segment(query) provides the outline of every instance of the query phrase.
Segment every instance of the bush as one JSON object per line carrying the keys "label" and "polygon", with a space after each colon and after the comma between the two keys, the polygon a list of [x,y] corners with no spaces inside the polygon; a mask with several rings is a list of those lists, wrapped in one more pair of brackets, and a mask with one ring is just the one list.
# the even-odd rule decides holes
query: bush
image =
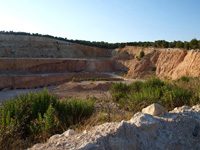
{"label": "bush", "polygon": [[74,76],[72,79],[72,82],[76,82],[77,80]]}
{"label": "bush", "polygon": [[164,82],[157,78],[154,78],[150,79],[145,82],[138,81],[134,82],[129,85],[126,85],[122,83],[116,83],[111,86],[111,93],[113,100],[119,103],[120,107],[127,109],[134,112],[141,111],[141,109],[153,103],[157,103],[162,105],[164,106],[166,110],[171,110],[175,107],[183,106],[184,105],[188,105],[190,106],[196,104],[200,102],[200,93],[198,88],[197,90],[197,94],[193,93],[192,91],[175,86],[168,83],[164,83]]}
{"label": "bush", "polygon": [[136,58],[139,62],[141,59],[141,57],[140,59],[137,55]]}
{"label": "bush", "polygon": [[153,66],[152,71],[155,72],[157,68],[155,66],[154,68]]}
{"label": "bush", "polygon": [[[61,101],[55,98],[54,94],[49,94],[45,88],[42,93],[31,93],[27,95],[21,95],[15,100],[8,100],[5,102],[0,110],[0,149],[4,148],[11,149],[16,140],[27,139],[31,144],[31,141],[36,142],[41,142],[42,138],[41,137],[47,138],[52,135],[56,133],[62,133],[64,127],[68,127],[74,125],[91,116],[94,110],[94,104],[93,100],[84,100],[73,98],[71,101],[69,98]],[[10,140],[12,142],[6,142]]]}
{"label": "bush", "polygon": [[190,78],[190,77],[183,76],[179,79],[177,80],[180,81],[189,82]]}
{"label": "bush", "polygon": [[142,58],[143,58],[145,54],[144,51],[141,51],[139,57]]}
{"label": "bush", "polygon": [[120,82],[121,83],[114,83],[112,84],[110,89],[111,93],[112,94],[120,92],[123,94],[129,91],[130,89],[131,88],[124,83]]}
{"label": "bush", "polygon": [[160,87],[164,86],[164,82],[163,82],[158,78],[152,78],[146,81],[146,85],[152,87],[158,87],[156,86]]}

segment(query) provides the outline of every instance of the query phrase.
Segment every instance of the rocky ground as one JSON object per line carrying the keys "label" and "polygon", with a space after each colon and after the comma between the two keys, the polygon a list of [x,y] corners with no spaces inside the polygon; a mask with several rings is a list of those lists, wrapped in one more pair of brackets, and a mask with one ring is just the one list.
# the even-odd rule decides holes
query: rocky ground
{"label": "rocky ground", "polygon": [[136,113],[129,121],[114,122],[110,123],[105,123],[101,125],[93,127],[93,129],[89,131],[85,130],[82,134],[74,134],[74,130],[68,130],[62,134],[53,136],[49,139],[47,143],[43,144],[39,143],[32,147],[30,150],[37,149],[47,149],[51,150],[58,149],[84,149],[82,150],[109,149],[113,150],[120,149],[128,150],[141,149],[166,149],[173,150],[177,149],[188,150],[188,149],[193,150],[200,149],[200,137],[199,133],[200,117],[200,105],[193,106],[192,108],[185,106],[173,109],[175,110],[168,112],[164,111],[163,107],[157,104],[151,104],[148,108],[144,108],[141,112]]}

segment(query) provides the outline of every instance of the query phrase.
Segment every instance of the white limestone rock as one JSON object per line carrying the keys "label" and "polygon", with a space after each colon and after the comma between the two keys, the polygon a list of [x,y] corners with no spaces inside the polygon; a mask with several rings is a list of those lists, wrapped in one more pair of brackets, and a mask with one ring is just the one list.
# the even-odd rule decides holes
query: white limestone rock
{"label": "white limestone rock", "polygon": [[154,116],[158,116],[164,114],[165,111],[164,110],[163,106],[162,106],[158,104],[154,103],[149,106],[143,109],[142,108],[142,113],[150,114],[150,115]]}
{"label": "white limestone rock", "polygon": [[83,134],[87,134],[88,132],[88,130],[84,130],[83,133]]}
{"label": "white limestone rock", "polygon": [[59,134],[55,134],[57,135],[54,135],[49,138],[49,142],[52,142],[58,139],[59,137],[60,139],[60,135]]}
{"label": "white limestone rock", "polygon": [[135,114],[134,117],[133,116],[130,120],[130,123],[133,124],[133,123],[138,127],[144,130],[152,130],[157,128],[159,123],[159,121],[155,118],[152,116],[148,114],[144,114],[140,112],[139,112]]}
{"label": "white limestone rock", "polygon": [[70,129],[66,131],[62,134],[67,137],[71,135],[74,135],[74,130],[72,129]]}

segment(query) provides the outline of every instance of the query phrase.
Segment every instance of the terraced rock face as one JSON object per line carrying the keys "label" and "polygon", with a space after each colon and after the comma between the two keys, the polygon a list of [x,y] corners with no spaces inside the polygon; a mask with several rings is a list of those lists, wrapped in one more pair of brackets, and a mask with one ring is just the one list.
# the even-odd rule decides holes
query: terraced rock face
{"label": "terraced rock face", "polygon": [[23,35],[6,35],[0,34],[0,57],[18,57],[39,58],[99,58],[97,57],[102,58],[109,57],[113,56],[113,50],[105,49],[82,45],[53,39],[44,37]]}
{"label": "terraced rock face", "polygon": [[[71,73],[88,72],[92,73],[101,72],[128,72],[126,77],[133,78],[143,78],[148,77],[153,74],[161,78],[177,79],[183,76],[200,77],[200,52],[194,51],[188,51],[181,49],[170,49],[148,48],[132,46],[126,46],[125,48],[112,50],[99,48],[77,44],[53,39],[44,37],[40,37],[23,35],[6,35],[0,34],[0,76],[7,74],[14,74],[57,73]],[[138,58],[142,50],[145,54],[144,58]]]}

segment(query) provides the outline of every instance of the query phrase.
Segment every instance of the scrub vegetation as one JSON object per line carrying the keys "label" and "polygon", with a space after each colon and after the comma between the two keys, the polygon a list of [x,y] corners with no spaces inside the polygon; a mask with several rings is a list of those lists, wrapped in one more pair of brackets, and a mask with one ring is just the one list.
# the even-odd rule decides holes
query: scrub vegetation
{"label": "scrub vegetation", "polygon": [[[61,133],[69,128],[69,127],[81,122],[91,116],[94,110],[94,101],[90,99],[86,100],[78,99],[75,98],[71,99],[56,100],[54,94],[49,94],[45,88],[42,93],[31,93],[27,95],[20,95],[19,98],[11,100],[7,100],[3,105],[0,111],[0,149],[10,149],[15,147],[15,149],[19,149],[17,146],[23,147],[22,143],[25,143],[16,139],[22,139],[26,141],[29,145],[39,142],[44,141],[52,135],[56,134]],[[18,145],[16,141],[20,141]],[[25,147],[28,145],[24,145]]]}

